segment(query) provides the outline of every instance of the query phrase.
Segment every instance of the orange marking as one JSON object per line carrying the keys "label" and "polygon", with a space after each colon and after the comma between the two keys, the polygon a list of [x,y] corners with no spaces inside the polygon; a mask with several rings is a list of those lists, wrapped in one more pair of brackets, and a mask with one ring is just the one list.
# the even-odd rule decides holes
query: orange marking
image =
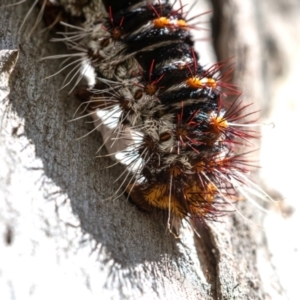
{"label": "orange marking", "polygon": [[226,119],[222,117],[218,116],[211,116],[210,120],[210,124],[214,132],[219,133],[223,131],[229,127],[229,125]]}
{"label": "orange marking", "polygon": [[168,18],[164,17],[160,17],[158,18],[153,20],[153,23],[156,28],[164,28],[168,26],[170,26],[170,20]]}
{"label": "orange marking", "polygon": [[176,24],[177,26],[182,28],[183,29],[187,29],[187,25],[188,26],[186,21],[182,19],[180,19],[176,21]]}
{"label": "orange marking", "polygon": [[204,78],[200,79],[200,78],[195,76],[186,80],[186,84],[190,87],[196,89],[200,88],[204,88],[206,87],[215,89],[217,87],[217,83],[215,79],[211,78]]}

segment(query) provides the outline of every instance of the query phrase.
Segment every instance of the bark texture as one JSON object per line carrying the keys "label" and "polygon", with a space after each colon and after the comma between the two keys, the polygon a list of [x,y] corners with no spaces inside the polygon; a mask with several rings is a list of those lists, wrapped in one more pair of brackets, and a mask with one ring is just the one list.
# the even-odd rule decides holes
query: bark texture
{"label": "bark texture", "polygon": [[[59,70],[59,60],[51,60],[39,62],[39,58],[64,52],[58,44],[49,43],[49,34],[33,34],[30,39],[26,39],[39,11],[35,9],[19,35],[18,30],[30,5],[29,1],[22,5],[2,9],[0,17],[0,102],[1,122],[0,127],[0,243],[0,299],[204,299],[286,299],[286,294],[271,263],[270,253],[264,231],[253,224],[261,224],[263,215],[249,203],[242,202],[238,207],[247,221],[236,213],[202,229],[202,238],[195,237],[189,228],[184,229],[181,240],[176,240],[166,231],[166,219],[161,213],[147,214],[141,212],[123,196],[113,201],[109,198],[119,187],[114,181],[119,175],[118,168],[105,168],[111,164],[109,158],[96,159],[95,154],[101,143],[101,138],[97,132],[93,132],[83,139],[76,140],[93,129],[93,125],[83,120],[68,122],[79,105],[78,101],[64,90],[58,91],[65,74],[44,79]],[[276,36],[272,39],[264,16],[268,7],[249,0],[211,0],[215,14],[212,20],[216,51],[219,59],[236,56],[235,82],[245,91],[244,102],[261,102],[265,109],[270,107],[268,87],[274,80],[271,68],[281,71]],[[44,28],[41,23],[35,31],[39,32]],[[296,4],[291,0],[286,7]],[[266,50],[271,52],[266,59]],[[268,14],[268,22],[273,18]]]}

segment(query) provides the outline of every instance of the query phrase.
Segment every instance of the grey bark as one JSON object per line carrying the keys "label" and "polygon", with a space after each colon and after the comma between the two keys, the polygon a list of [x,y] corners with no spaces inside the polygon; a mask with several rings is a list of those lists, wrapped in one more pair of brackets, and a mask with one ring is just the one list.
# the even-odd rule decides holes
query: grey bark
{"label": "grey bark", "polygon": [[[33,25],[37,11],[29,19],[21,34],[16,33],[30,4],[3,9],[0,17],[1,81],[1,115],[0,234],[0,297],[4,299],[62,299],[66,298],[81,299],[285,299],[285,293],[270,262],[269,251],[263,231],[255,225],[262,222],[263,215],[248,203],[241,203],[238,208],[249,222],[236,213],[204,228],[201,238],[196,237],[189,228],[184,229],[181,240],[176,240],[166,229],[166,217],[159,213],[147,214],[140,211],[123,196],[113,201],[109,198],[119,187],[114,181],[118,176],[118,168],[105,168],[111,164],[109,158],[96,159],[95,155],[101,143],[101,137],[95,131],[82,139],[76,140],[92,130],[93,126],[84,119],[68,123],[79,104],[75,97],[67,95],[67,91],[58,91],[64,75],[60,74],[47,80],[43,79],[59,70],[59,60],[39,62],[39,58],[64,52],[57,44],[48,42],[48,34],[33,34],[29,41],[25,38]],[[212,1],[219,21],[214,20],[216,40],[219,57],[224,59],[232,55],[236,56],[236,80],[246,93],[245,99],[262,99],[263,85],[265,85],[261,55],[264,42],[258,29],[261,17],[253,14],[263,13],[262,8],[250,1]],[[251,41],[245,31],[250,30]],[[12,91],[7,98],[7,87]],[[36,32],[44,28],[41,23]]]}

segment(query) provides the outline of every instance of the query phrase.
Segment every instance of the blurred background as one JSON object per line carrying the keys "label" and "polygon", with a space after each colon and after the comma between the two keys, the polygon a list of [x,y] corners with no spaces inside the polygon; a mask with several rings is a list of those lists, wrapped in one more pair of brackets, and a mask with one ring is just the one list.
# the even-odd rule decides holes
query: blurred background
{"label": "blurred background", "polygon": [[[256,182],[276,200],[281,202],[269,206],[270,213],[265,215],[264,226],[266,234],[266,242],[269,247],[270,263],[278,275],[280,281],[288,299],[300,299],[299,284],[297,273],[300,267],[300,210],[300,205],[298,189],[300,176],[298,171],[300,167],[299,150],[299,122],[300,112],[299,107],[300,51],[300,0],[230,1],[224,1],[212,0],[213,8],[221,18],[221,24],[214,34],[216,51],[219,56],[232,55],[236,57],[237,69],[243,64],[243,59],[248,61],[242,72],[249,74],[243,80],[235,79],[247,99],[249,94],[260,110],[260,118],[258,122],[263,124],[261,128],[262,137],[260,147],[260,176]],[[262,276],[268,277],[268,266],[258,264]],[[241,45],[229,45],[231,34],[241,41]],[[272,295],[271,288],[277,289],[274,279],[274,286],[269,286],[270,294],[270,299],[277,299]],[[242,61],[238,57],[242,55]],[[223,34],[223,38],[219,35]]]}
{"label": "blurred background", "polygon": [[[212,32],[212,38],[205,39],[197,44],[202,64],[209,64],[222,59],[233,57],[237,70],[234,76],[234,81],[243,93],[244,101],[253,102],[259,111],[258,123],[262,123],[259,157],[259,172],[254,181],[267,192],[278,203],[271,203],[268,207],[269,212],[264,218],[265,241],[269,248],[269,253],[258,252],[258,266],[270,299],[277,299],[278,295],[272,294],[272,289],[278,290],[282,288],[286,293],[282,298],[295,299],[300,299],[299,282],[297,274],[300,267],[300,203],[298,187],[300,187],[300,160],[299,156],[300,134],[299,130],[300,108],[299,82],[300,78],[300,0],[235,1],[225,0],[199,0],[194,13],[213,9],[213,13],[200,17],[204,22],[206,28],[210,28],[211,32],[205,33],[196,33],[196,35],[209,37]],[[273,267],[278,278],[271,278],[271,268]],[[263,263],[265,259],[271,262],[269,266]],[[190,5],[196,1],[189,0]]]}

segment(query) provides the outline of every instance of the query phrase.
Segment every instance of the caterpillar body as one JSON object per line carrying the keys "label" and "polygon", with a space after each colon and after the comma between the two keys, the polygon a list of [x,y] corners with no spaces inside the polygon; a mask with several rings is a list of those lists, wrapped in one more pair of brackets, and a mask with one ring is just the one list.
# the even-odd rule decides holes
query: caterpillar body
{"label": "caterpillar body", "polygon": [[[229,207],[242,196],[251,199],[251,193],[263,199],[269,197],[264,192],[247,178],[250,164],[246,157],[249,152],[238,152],[241,146],[249,145],[251,139],[259,138],[257,132],[253,130],[254,120],[249,120],[254,112],[248,112],[248,104],[243,104],[239,97],[241,93],[235,86],[226,82],[232,70],[228,62],[221,62],[207,68],[199,64],[199,56],[194,49],[194,42],[191,30],[198,29],[197,23],[193,24],[182,4],[175,8],[175,4],[168,1],[115,1],[61,0],[56,3],[46,0],[41,2],[41,12],[45,10],[47,23],[52,24],[66,19],[62,24],[65,29],[56,40],[65,42],[71,53],[50,58],[65,58],[68,63],[71,56],[75,60],[66,65],[72,68],[61,87],[69,86],[75,79],[71,92],[76,87],[89,68],[93,73],[93,83],[87,88],[82,88],[78,94],[82,101],[81,109],[93,118],[96,129],[102,132],[104,144],[115,160],[125,165],[126,169],[120,177],[120,187],[112,198],[116,198],[125,193],[139,206],[147,210],[155,208],[168,212],[168,228],[175,236],[179,235],[181,222],[184,218],[191,223],[201,221],[216,220],[227,212]],[[46,11],[56,9],[61,12],[50,18]],[[229,105],[226,100],[227,96],[232,96],[236,99]]]}

